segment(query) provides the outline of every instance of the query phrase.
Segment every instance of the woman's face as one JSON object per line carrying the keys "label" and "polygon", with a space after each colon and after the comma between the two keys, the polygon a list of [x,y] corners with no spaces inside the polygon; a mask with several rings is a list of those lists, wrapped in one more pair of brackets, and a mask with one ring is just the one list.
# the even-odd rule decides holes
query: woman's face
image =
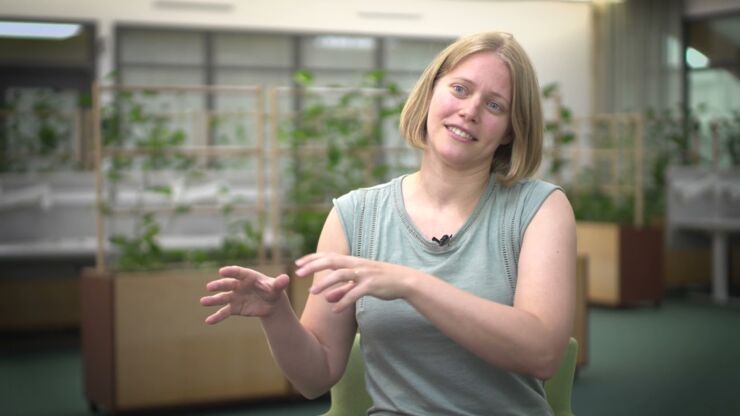
{"label": "woman's face", "polygon": [[463,169],[484,167],[490,169],[494,152],[500,144],[506,144],[510,139],[508,134],[512,93],[510,72],[506,64],[493,52],[480,52],[468,56],[447,74],[436,82],[431,100],[427,122],[427,132],[426,151],[448,165]]}

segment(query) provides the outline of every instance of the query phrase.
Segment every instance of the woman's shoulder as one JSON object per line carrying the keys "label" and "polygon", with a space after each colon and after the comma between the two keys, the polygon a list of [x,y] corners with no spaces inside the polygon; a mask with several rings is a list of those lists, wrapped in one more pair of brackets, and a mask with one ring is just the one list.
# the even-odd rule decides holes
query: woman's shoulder
{"label": "woman's shoulder", "polygon": [[548,194],[555,190],[561,190],[563,189],[559,186],[541,179],[531,178],[524,179],[521,179],[507,186],[501,186],[497,187],[497,191],[500,193],[519,195],[544,194]]}
{"label": "woman's shoulder", "polygon": [[354,189],[339,197],[334,199],[334,205],[341,207],[347,207],[352,209],[365,204],[368,198],[376,200],[385,198],[386,199],[392,198],[393,187],[404,178],[401,176],[391,179],[390,181],[371,186]]}
{"label": "woman's shoulder", "polygon": [[364,199],[369,194],[381,195],[384,194],[390,194],[395,185],[402,180],[403,176],[399,176],[390,180],[389,181],[372,186],[358,188],[348,192],[336,199],[339,201],[353,201],[353,202]]}

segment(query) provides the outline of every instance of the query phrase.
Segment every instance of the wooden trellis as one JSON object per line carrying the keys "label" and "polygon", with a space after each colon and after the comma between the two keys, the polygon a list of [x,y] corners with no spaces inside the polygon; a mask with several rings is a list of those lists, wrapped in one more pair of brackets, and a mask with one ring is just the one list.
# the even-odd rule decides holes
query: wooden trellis
{"label": "wooden trellis", "polygon": [[[303,114],[296,102],[310,96],[317,97],[321,100],[329,101],[343,94],[355,93],[365,97],[380,99],[388,96],[388,90],[373,88],[313,87],[306,88],[276,87],[269,90],[269,117],[270,135],[269,139],[271,203],[270,217],[272,222],[271,229],[276,231],[274,245],[281,248],[281,238],[283,227],[281,220],[286,212],[300,210],[320,211],[328,213],[331,207],[327,201],[311,202],[282,201],[286,181],[282,173],[282,163],[287,161],[306,160],[325,157],[327,153],[327,142],[307,143],[294,148],[281,139],[281,129],[292,123],[299,123]],[[361,165],[366,181],[365,185],[374,185],[378,180],[373,178],[372,171],[376,160],[396,160],[396,165],[400,165],[399,159],[406,156],[413,160],[414,164],[418,164],[420,153],[399,139],[394,143],[388,143],[387,138],[382,143],[354,148],[350,146],[342,151],[363,160]],[[378,115],[374,108],[341,108],[333,110],[361,120],[362,128],[371,128],[378,120]],[[282,251],[278,249],[274,251],[275,261],[279,262]],[[290,110],[280,110],[289,106]]]}
{"label": "wooden trellis", "polygon": [[[263,108],[264,102],[262,88],[258,86],[117,86],[106,86],[95,83],[93,87],[93,109],[92,117],[94,152],[95,188],[97,205],[96,216],[96,269],[101,273],[106,271],[106,225],[104,208],[107,202],[104,193],[107,181],[103,166],[105,160],[120,156],[175,155],[196,156],[208,159],[236,156],[249,157],[256,161],[256,201],[252,204],[239,204],[234,207],[235,211],[260,215],[266,215],[267,203],[267,189],[264,173],[266,171],[264,153]],[[255,123],[254,142],[250,145],[214,145],[209,135],[209,126],[212,120],[224,113],[205,110],[195,111],[188,114],[193,123],[193,140],[197,145],[185,145],[166,148],[154,148],[138,146],[107,146],[103,144],[102,119],[102,97],[104,93],[119,94],[184,93],[217,94],[238,94],[251,97],[255,100],[254,110],[243,114],[252,117]],[[217,204],[193,206],[191,212],[208,215],[218,215],[221,209]],[[106,207],[107,214],[115,215],[133,215],[135,210],[129,207]],[[147,212],[172,213],[179,209],[174,206],[147,207]],[[263,239],[257,247],[258,262],[267,263],[267,253]]]}
{"label": "wooden trellis", "polygon": [[606,180],[601,180],[597,187],[614,198],[629,196],[633,201],[633,225],[644,226],[644,199],[645,187],[644,178],[646,158],[650,157],[649,151],[645,149],[643,117],[639,114],[613,114],[574,118],[561,128],[569,131],[574,137],[573,142],[563,145],[554,140],[546,141],[544,152],[545,169],[558,157],[564,162],[562,169],[555,172],[545,172],[543,176],[565,186],[573,192],[583,192],[589,187],[578,182],[584,171],[602,163],[610,167]]}

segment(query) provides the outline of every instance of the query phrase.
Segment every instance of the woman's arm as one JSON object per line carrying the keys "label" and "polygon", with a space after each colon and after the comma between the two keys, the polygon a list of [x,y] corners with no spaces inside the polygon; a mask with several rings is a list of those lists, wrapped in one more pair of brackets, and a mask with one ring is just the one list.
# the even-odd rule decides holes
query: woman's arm
{"label": "woman's arm", "polygon": [[485,300],[456,288],[438,279],[425,276],[416,281],[407,296],[407,301],[452,339],[482,358],[500,367],[545,379],[551,377],[557,369],[571,333],[575,308],[575,263],[576,255],[575,222],[571,207],[563,193],[556,191],[549,196],[530,223],[525,233],[519,258],[517,283],[513,307]]}
{"label": "woman's arm", "polygon": [[[325,393],[336,383],[343,373],[356,329],[353,310],[348,309],[341,313],[332,313],[324,300],[310,295],[303,315],[305,324],[301,323],[295,315],[285,291],[288,285],[288,275],[281,275],[275,278],[263,275],[258,271],[235,266],[223,267],[219,272],[222,278],[209,283],[206,289],[217,294],[203,297],[200,302],[205,306],[223,306],[205,320],[210,324],[215,324],[233,315],[238,315],[259,317],[276,363],[299,392],[308,398],[315,398]],[[326,221],[318,245],[319,251],[348,254],[347,244],[341,224],[336,213],[332,210]],[[316,282],[320,282],[323,273],[317,273]]]}
{"label": "woman's arm", "polygon": [[[484,299],[455,287],[433,276],[407,267],[344,256],[314,254],[299,260],[298,275],[317,270],[333,270],[322,283],[314,286],[312,293],[322,293],[331,302],[336,302],[335,309],[342,310],[361,296],[369,295],[384,299],[403,298],[450,338],[486,361],[501,368],[547,380],[556,371],[571,333],[575,307],[575,220],[569,203],[563,192],[555,191],[548,197],[530,223],[525,233],[519,258],[517,284],[513,307]],[[349,282],[350,286],[336,287],[337,282]]]}
{"label": "woman's arm", "polygon": [[[341,377],[344,371],[356,331],[356,324],[353,306],[339,313],[332,312],[328,303],[322,298],[309,294],[300,322],[296,318],[286,296],[283,307],[273,315],[262,319],[263,326],[277,363],[297,390],[307,398],[315,398],[327,392]],[[328,216],[318,242],[318,252],[344,254],[348,254],[349,250],[343,228],[336,212],[333,208]],[[315,285],[329,272],[317,272],[314,278]]]}

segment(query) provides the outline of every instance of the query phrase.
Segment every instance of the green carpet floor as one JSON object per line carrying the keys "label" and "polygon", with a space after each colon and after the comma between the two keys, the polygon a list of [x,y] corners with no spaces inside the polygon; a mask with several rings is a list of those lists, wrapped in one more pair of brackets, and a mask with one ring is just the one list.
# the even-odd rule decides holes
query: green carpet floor
{"label": "green carpet floor", "polygon": [[736,307],[717,307],[705,303],[670,301],[658,308],[612,309],[590,309],[590,360],[587,366],[579,372],[574,386],[573,407],[576,415],[740,415],[740,310]]}
{"label": "green carpet floor", "polygon": [[[641,415],[740,415],[740,308],[731,306],[720,307],[696,300],[674,299],[664,302],[662,306],[626,309],[591,308],[589,315],[589,361],[587,366],[579,370],[573,393],[573,409],[578,416]],[[47,334],[40,338],[28,337],[24,340],[4,335],[0,340],[0,409],[0,415],[50,415],[73,416],[90,414],[82,393],[82,381],[79,349],[74,334]],[[172,410],[165,413],[175,415],[315,416],[328,409],[328,400],[321,399],[316,401],[260,402],[243,403],[226,407]]]}

